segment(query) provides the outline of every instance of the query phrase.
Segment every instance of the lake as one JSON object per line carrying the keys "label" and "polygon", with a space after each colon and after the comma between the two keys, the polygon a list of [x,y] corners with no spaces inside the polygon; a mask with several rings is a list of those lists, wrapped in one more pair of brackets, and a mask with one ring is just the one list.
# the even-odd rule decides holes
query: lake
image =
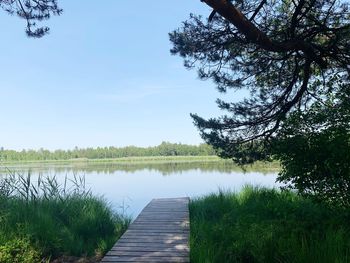
{"label": "lake", "polygon": [[[29,163],[21,165],[6,165],[9,169],[25,174],[30,170],[34,178],[37,178],[39,174],[45,175],[56,176],[59,181],[63,183],[65,177],[72,178],[76,175],[85,177],[85,181],[86,187],[90,189],[93,194],[103,196],[112,206],[116,210],[135,217],[151,199],[155,198],[170,197],[182,197],[186,196],[194,198],[220,190],[226,190],[239,191],[245,184],[272,187],[277,187],[276,178],[278,170],[272,167],[249,168],[244,171],[231,163],[227,162],[182,162],[160,163],[102,163],[87,163]],[[3,165],[0,174],[7,174]]]}

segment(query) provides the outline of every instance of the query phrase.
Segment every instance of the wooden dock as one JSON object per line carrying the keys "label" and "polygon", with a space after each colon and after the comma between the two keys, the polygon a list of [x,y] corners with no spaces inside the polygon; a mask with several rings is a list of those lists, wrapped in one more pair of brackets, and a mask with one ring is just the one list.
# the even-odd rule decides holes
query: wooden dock
{"label": "wooden dock", "polygon": [[102,260],[102,262],[137,262],[141,263],[148,262],[160,262],[164,263],[171,262],[189,262],[189,212],[188,208],[189,198],[168,198],[164,199],[154,199],[146,206],[124,234]]}

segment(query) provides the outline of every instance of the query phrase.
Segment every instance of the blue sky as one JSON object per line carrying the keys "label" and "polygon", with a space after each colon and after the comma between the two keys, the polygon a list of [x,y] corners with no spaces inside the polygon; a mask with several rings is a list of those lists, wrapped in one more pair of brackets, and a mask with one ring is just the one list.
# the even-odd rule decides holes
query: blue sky
{"label": "blue sky", "polygon": [[75,147],[119,146],[132,145],[144,146],[155,145],[165,141],[197,144],[202,142],[188,113],[196,113],[205,117],[220,115],[214,101],[219,95],[211,81],[199,81],[195,70],[189,71],[185,69],[181,58],[169,55],[171,46],[168,37],[168,33],[178,27],[192,13],[210,15],[210,9],[198,0],[156,0],[152,1],[80,0],[58,0],[65,12],[59,17],[54,17],[46,23],[52,28],[50,34],[41,39],[28,39],[24,32],[25,22],[18,18],[1,12],[2,38],[0,45],[1,62],[0,67],[0,109],[1,115],[0,146],[10,149],[37,149],[41,147],[51,149],[67,149]]}

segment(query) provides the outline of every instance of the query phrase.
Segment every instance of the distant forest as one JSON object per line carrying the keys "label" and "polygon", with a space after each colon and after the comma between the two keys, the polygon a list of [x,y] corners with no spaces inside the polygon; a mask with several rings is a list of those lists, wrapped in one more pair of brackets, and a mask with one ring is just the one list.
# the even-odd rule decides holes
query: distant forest
{"label": "distant forest", "polygon": [[108,147],[86,148],[80,148],[76,147],[72,150],[60,150],[50,151],[45,149],[33,150],[21,150],[23,151],[8,150],[1,147],[0,150],[0,161],[23,161],[46,160],[62,160],[77,159],[81,158],[86,159],[104,159],[111,158],[134,157],[161,156],[204,156],[215,155],[214,149],[210,146],[206,144],[194,145],[189,145],[177,143],[162,142],[160,145],[151,147],[138,147],[134,146],[120,147]]}

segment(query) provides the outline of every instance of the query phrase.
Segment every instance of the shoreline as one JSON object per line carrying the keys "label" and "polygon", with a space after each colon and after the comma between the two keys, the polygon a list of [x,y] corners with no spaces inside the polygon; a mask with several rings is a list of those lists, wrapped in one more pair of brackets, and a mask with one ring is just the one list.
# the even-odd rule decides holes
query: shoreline
{"label": "shoreline", "polygon": [[253,171],[267,171],[276,172],[280,171],[280,165],[278,161],[266,162],[259,161],[250,165],[240,166],[236,164],[231,160],[227,159],[223,159],[217,156],[149,156],[145,157],[127,157],[108,159],[80,159],[58,160],[44,160],[22,161],[16,161],[0,162],[0,168],[5,169],[27,168],[42,167],[42,168],[49,167],[67,167],[79,169],[89,167],[103,167],[107,166],[114,169],[118,167],[133,167],[141,169],[152,167],[152,168],[172,165],[191,166],[192,168],[204,166],[221,167],[221,169],[225,169]]}
{"label": "shoreline", "polygon": [[226,160],[219,157],[215,155],[203,156],[193,156],[180,155],[176,156],[132,156],[128,157],[108,158],[91,159],[87,158],[62,159],[33,160],[18,160],[4,161],[0,161],[0,164],[15,164],[38,163],[110,163],[108,162],[114,163],[137,162],[137,163],[142,162],[176,162],[185,161],[190,162],[201,161],[224,162],[230,162],[230,160]]}

